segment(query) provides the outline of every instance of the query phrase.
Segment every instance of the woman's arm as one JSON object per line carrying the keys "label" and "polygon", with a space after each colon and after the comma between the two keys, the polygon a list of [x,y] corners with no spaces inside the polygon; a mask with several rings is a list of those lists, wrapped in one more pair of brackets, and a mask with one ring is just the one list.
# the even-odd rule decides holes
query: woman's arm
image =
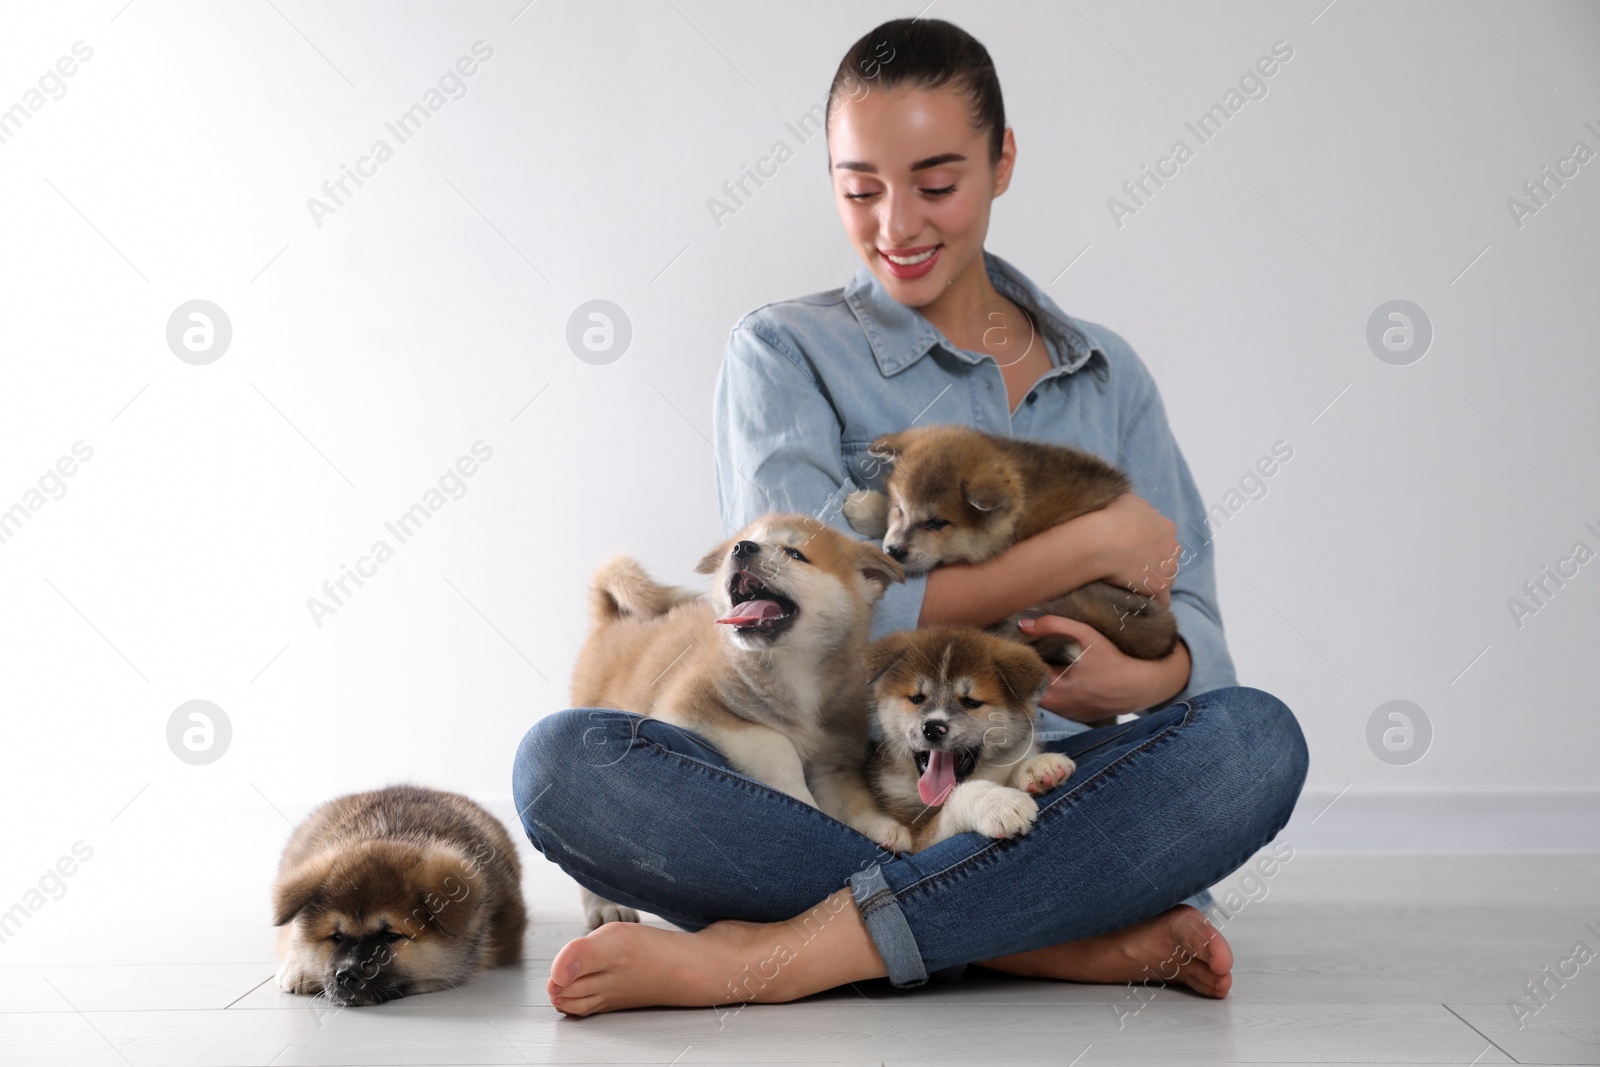
{"label": "woman's arm", "polygon": [[1132,588],[1167,605],[1171,580],[1177,574],[1179,549],[1175,525],[1142,499],[1127,493],[1106,508],[1054,526],[981,563],[945,564],[929,573],[918,625],[955,624],[989,626],[1021,610],[1063,595],[1090,582],[1101,579]]}
{"label": "woman's arm", "polygon": [[919,627],[943,624],[989,626],[1017,612],[1091,582],[1100,576],[1095,556],[1096,540],[1083,521],[1091,516],[1083,516],[1018,542],[996,556],[979,563],[951,563],[936,567],[929,573],[917,623]]}

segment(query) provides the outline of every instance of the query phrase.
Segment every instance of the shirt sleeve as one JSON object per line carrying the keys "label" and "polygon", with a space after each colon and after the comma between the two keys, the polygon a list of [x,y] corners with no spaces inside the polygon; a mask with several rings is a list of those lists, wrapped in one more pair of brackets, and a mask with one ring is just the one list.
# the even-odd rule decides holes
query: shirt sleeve
{"label": "shirt sleeve", "polygon": [[[775,331],[749,319],[732,329],[714,393],[713,419],[719,511],[726,534],[730,535],[764,514],[775,511],[807,513],[857,540],[865,540],[851,528],[842,511],[845,497],[858,488],[847,469],[843,455],[842,424],[826,389],[803,358]],[[874,640],[896,630],[916,628],[927,583],[925,574],[891,586],[874,608],[871,635]]]}
{"label": "shirt sleeve", "polygon": [[1213,547],[1202,501],[1189,468],[1171,432],[1159,392],[1153,381],[1148,381],[1143,406],[1125,428],[1120,445],[1124,469],[1136,492],[1175,524],[1181,547],[1178,575],[1171,588],[1171,609],[1177,620],[1180,635],[1188,647],[1192,664],[1188,685],[1160,707],[1183,701],[1196,694],[1238,684],[1217,601]]}

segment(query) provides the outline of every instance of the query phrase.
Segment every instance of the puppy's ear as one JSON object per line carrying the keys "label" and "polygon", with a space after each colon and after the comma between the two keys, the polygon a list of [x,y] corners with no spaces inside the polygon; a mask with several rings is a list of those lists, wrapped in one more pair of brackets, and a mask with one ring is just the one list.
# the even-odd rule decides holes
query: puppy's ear
{"label": "puppy's ear", "polygon": [[731,550],[734,539],[730,537],[706,554],[693,569],[696,574],[708,575],[716,573],[718,569]]}
{"label": "puppy's ear", "polygon": [[332,860],[332,853],[319,853],[303,861],[295,867],[280,874],[272,889],[272,901],[275,926],[281,926],[289,922],[303,909],[320,895],[326,880]]}
{"label": "puppy's ear", "polygon": [[994,666],[1003,686],[1011,692],[1019,703],[1033,704],[1042,696],[1050,681],[1050,669],[1032,646],[1001,640],[1002,647],[997,647]]}
{"label": "puppy's ear", "polygon": [[962,484],[963,496],[972,507],[986,513],[1003,511],[1014,506],[1020,494],[1020,486],[1014,471],[1004,467],[997,466],[969,476]]}
{"label": "puppy's ear", "polygon": [[414,902],[411,915],[413,922],[431,926],[446,937],[459,938],[467,932],[473,914],[483,902],[485,890],[481,865],[474,863],[466,853],[455,849],[441,849],[431,852],[411,870],[409,878],[411,895]]}
{"label": "puppy's ear", "polygon": [[905,572],[903,566],[883,551],[869,542],[856,542],[856,568],[875,593],[874,600],[881,597],[891,583],[904,582]]}
{"label": "puppy's ear", "polygon": [[869,645],[863,652],[863,661],[868,677],[868,686],[875,686],[878,680],[909,653],[911,646],[910,640],[901,632],[895,632]]}

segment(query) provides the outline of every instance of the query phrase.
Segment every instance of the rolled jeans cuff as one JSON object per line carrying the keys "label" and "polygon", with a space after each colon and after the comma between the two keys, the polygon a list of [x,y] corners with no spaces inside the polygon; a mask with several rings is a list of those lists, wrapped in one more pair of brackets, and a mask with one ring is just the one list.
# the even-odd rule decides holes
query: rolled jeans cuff
{"label": "rolled jeans cuff", "polygon": [[928,975],[914,937],[894,895],[888,886],[878,865],[873,864],[848,878],[852,893],[868,932],[885,964],[890,982],[897,988],[910,988],[926,983]]}

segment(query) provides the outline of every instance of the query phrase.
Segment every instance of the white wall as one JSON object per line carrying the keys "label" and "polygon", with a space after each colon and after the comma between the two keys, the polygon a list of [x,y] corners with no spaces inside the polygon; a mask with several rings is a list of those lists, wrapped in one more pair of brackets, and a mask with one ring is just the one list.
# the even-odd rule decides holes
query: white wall
{"label": "white wall", "polygon": [[[80,439],[94,454],[0,549],[6,732],[0,799],[41,833],[39,856],[146,787],[206,809],[233,801],[296,804],[402,777],[487,796],[508,795],[511,752],[529,722],[564,705],[591,566],[620,549],[674,581],[721,535],[709,445],[711,392],[728,326],[756,304],[843,284],[856,264],[835,223],[820,139],[799,146],[784,125],[821,99],[839,55],[864,30],[922,4],[562,3],[227,5],[105,2],[9,7],[0,19],[0,107],[10,107],[80,39],[94,54],[0,148],[4,204],[0,508],[13,506]],[[1600,9],[1589,3],[1448,3],[988,4],[941,0],[928,12],[970,28],[996,56],[1020,150],[1017,180],[997,209],[990,247],[1034,276],[1070,312],[1122,331],[1151,367],[1205,499],[1215,503],[1279,439],[1295,456],[1218,534],[1220,598],[1241,680],[1279,694],[1299,713],[1313,749],[1312,790],[1576,790],[1593,786],[1600,739],[1591,687],[1600,569],[1593,562],[1519,629],[1506,601],[1580,539],[1600,550],[1595,417],[1600,161],[1588,165],[1520,228],[1506,201],[1579,140],[1600,151]],[[1136,214],[1114,225],[1106,202],[1281,40],[1294,58]],[[481,439],[493,458],[320,629],[306,605],[398,517]],[[1380,363],[1364,340],[1369,314],[1395,297],[1417,302],[1433,322],[1432,349],[1409,367]],[[617,302],[633,323],[632,347],[610,366],[581,363],[564,342],[569,313],[595,297]],[[1368,749],[1367,720],[1381,703],[1403,697],[1425,708],[1435,735],[1421,762],[1390,767]],[[181,363],[164,338],[169,314],[195,297],[218,303],[233,323],[230,349],[207,367]],[[223,759],[193,768],[167,749],[168,716],[197,697],[224,708],[234,733]],[[494,54],[407,144],[384,129],[480,39]],[[798,155],[719,228],[706,200],[782,137]],[[306,202],[381,137],[395,155],[318,227]]]}

